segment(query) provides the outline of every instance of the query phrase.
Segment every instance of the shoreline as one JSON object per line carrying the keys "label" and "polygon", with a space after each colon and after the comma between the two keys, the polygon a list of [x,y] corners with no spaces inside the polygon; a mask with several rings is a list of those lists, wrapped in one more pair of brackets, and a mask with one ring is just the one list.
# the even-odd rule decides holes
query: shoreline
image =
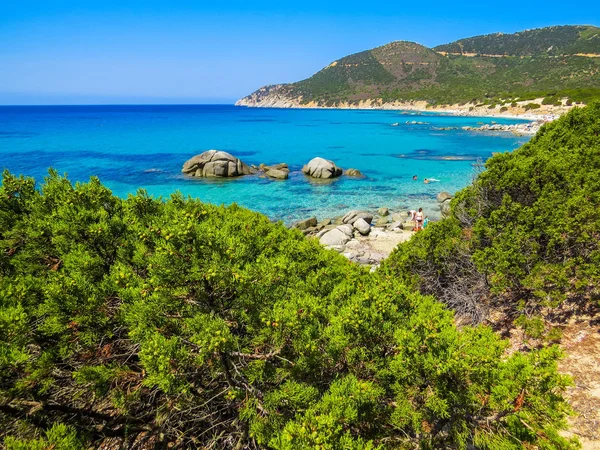
{"label": "shoreline", "polygon": [[[324,106],[315,101],[303,103],[302,98],[284,98],[277,95],[270,94],[264,97],[260,97],[254,93],[237,101],[234,105],[238,107],[284,109],[345,110],[373,110],[424,113],[436,113],[444,115],[490,118],[504,118],[546,123],[554,120],[576,107],[585,105],[542,105],[544,98],[515,102],[516,106],[497,105],[493,109],[485,105],[479,106],[473,103],[445,105],[432,105],[425,101],[415,101],[403,102],[397,101],[384,103],[381,99],[370,100],[362,100],[355,103],[343,102],[330,106]],[[537,109],[526,109],[527,105],[538,105]]]}

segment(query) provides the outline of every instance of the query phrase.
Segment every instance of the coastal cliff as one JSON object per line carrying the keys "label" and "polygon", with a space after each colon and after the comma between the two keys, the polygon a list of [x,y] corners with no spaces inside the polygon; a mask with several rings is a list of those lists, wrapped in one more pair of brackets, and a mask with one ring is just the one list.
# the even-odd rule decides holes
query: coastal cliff
{"label": "coastal cliff", "polygon": [[530,112],[534,115],[565,112],[575,103],[586,103],[600,97],[600,28],[588,26],[559,26],[508,34],[495,34],[465,39],[431,49],[413,42],[399,41],[369,50],[347,56],[333,62],[308,79],[294,83],[265,86],[238,101],[235,105],[254,107],[371,109],[424,109],[462,111],[494,113],[519,114]]}

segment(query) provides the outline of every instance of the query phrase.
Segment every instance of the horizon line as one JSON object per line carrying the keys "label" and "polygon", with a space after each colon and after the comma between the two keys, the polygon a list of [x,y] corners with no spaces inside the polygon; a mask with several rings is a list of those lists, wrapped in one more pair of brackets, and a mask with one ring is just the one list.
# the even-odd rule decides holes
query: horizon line
{"label": "horizon line", "polygon": [[234,101],[231,103],[99,103],[82,103],[74,104],[76,103],[54,104],[0,104],[0,108],[3,107],[46,107],[69,106],[236,106]]}

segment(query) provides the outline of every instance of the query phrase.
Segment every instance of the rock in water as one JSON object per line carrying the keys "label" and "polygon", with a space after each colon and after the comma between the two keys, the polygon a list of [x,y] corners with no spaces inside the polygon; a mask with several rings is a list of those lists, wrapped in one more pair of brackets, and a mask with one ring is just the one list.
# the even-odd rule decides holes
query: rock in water
{"label": "rock in water", "polygon": [[352,168],[348,169],[344,172],[344,175],[352,177],[362,177],[364,176],[359,170]]}
{"label": "rock in water", "polygon": [[226,152],[215,150],[209,150],[193,157],[183,164],[182,172],[188,175],[199,177],[235,177],[254,173],[256,171],[241,161],[241,160]]}
{"label": "rock in water", "polygon": [[442,203],[452,198],[452,196],[450,193],[446,192],[441,192],[439,193],[438,193],[436,198],[439,203]]}
{"label": "rock in water", "polygon": [[279,179],[287,179],[289,175],[289,171],[281,170],[279,169],[271,168],[267,170],[266,170],[265,174],[270,178]]}
{"label": "rock in water", "polygon": [[388,216],[389,214],[389,209],[384,207],[378,209],[378,214],[382,217]]}
{"label": "rock in water", "polygon": [[373,219],[373,214],[365,211],[360,211],[354,210],[347,213],[342,219],[342,223],[352,225],[357,220],[361,218],[365,220],[369,225]]}
{"label": "rock in water", "polygon": [[328,179],[338,177],[343,174],[343,170],[337,166],[331,161],[318,157],[312,159],[309,163],[302,168],[302,172],[309,176],[315,178],[319,178]]}
{"label": "rock in water", "polygon": [[359,218],[353,223],[353,227],[358,230],[360,234],[364,236],[369,234],[371,230],[369,223],[367,223],[363,218]]}

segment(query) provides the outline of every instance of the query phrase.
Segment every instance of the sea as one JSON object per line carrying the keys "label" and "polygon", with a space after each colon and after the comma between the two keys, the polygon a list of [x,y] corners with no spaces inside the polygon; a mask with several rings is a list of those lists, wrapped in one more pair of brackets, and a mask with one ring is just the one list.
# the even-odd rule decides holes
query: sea
{"label": "sea", "polygon": [[[505,124],[519,123],[517,119],[454,116],[445,114],[407,111],[309,109],[271,109],[236,107],[232,105],[176,105],[102,106],[0,106],[0,167],[13,173],[32,176],[41,184],[50,166],[74,182],[84,182],[96,176],[118,196],[125,197],[143,188],[152,196],[165,199],[176,192],[215,204],[237,204],[265,214],[271,219],[289,224],[296,220],[315,216],[320,220],[339,216],[353,209],[370,210],[386,207],[393,211],[422,208],[431,219],[440,218],[436,195],[443,190],[453,194],[471,183],[485,161],[494,153],[512,151],[530,139],[504,132],[490,133],[464,131],[460,127],[494,123]],[[272,180],[259,175],[228,179],[198,179],[182,175],[181,168],[186,160],[211,148],[228,152],[250,165],[287,163],[292,171],[288,180]],[[355,168],[364,174],[363,178],[342,177],[326,182],[309,179],[301,171],[302,166],[316,156],[331,160],[344,169]],[[426,184],[424,178],[438,180]]]}

